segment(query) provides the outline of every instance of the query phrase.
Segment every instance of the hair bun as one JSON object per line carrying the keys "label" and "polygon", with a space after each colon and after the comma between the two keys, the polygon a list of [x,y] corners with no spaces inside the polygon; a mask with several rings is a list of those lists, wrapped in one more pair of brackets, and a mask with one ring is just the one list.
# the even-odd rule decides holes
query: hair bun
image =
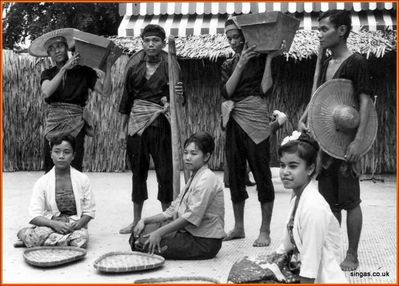
{"label": "hair bun", "polygon": [[303,142],[310,144],[317,152],[319,150],[319,146],[317,142],[307,133],[301,133],[301,134],[297,140]]}

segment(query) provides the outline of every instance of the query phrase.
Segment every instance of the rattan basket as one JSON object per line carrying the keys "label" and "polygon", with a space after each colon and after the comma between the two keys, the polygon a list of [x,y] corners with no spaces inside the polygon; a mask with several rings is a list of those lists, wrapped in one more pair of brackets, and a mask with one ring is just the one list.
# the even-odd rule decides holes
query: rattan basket
{"label": "rattan basket", "polygon": [[99,257],[94,263],[94,268],[102,272],[109,272],[113,273],[122,272],[130,272],[147,270],[157,268],[163,265],[165,260],[163,257],[156,255],[151,255],[146,253],[138,252],[110,252]]}
{"label": "rattan basket", "polygon": [[26,262],[29,264],[40,267],[51,267],[61,265],[82,259],[86,255],[87,251],[85,249],[74,247],[33,247],[25,250],[23,255]]}

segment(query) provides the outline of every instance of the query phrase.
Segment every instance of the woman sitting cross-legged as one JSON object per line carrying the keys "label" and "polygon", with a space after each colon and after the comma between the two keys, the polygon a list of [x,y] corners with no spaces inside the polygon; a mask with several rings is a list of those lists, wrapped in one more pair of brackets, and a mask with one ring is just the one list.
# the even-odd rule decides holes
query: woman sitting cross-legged
{"label": "woman sitting cross-legged", "polygon": [[293,194],[287,227],[286,226],[281,245],[277,249],[275,254],[283,254],[293,252],[291,259],[290,268],[298,268],[290,270],[299,270],[300,283],[347,283],[345,276],[339,265],[340,241],[340,230],[338,221],[333,214],[328,204],[315,185],[310,182],[315,172],[318,149],[318,145],[309,135],[297,132],[285,139],[278,151],[280,159],[280,177],[285,188],[293,190]]}
{"label": "woman sitting cross-legged", "polygon": [[189,137],[184,144],[184,163],[192,173],[191,177],[184,188],[166,211],[153,216],[141,219],[137,224],[129,240],[132,250],[159,254],[168,259],[209,259],[215,257],[222,245],[222,240],[225,236],[224,227],[224,196],[222,183],[208,167],[208,163],[215,146],[213,137],[205,132],[198,132]]}
{"label": "woman sitting cross-legged", "polygon": [[43,246],[74,246],[84,248],[87,246],[88,236],[87,226],[89,222],[95,216],[95,204],[90,182],[87,176],[79,171],[70,166],[74,157],[75,145],[75,139],[70,135],[64,135],[50,141],[51,153],[51,157],[54,163],[54,167],[37,181],[34,186],[29,208],[30,223],[35,227],[28,227],[21,229],[18,233],[18,237],[26,247]]}

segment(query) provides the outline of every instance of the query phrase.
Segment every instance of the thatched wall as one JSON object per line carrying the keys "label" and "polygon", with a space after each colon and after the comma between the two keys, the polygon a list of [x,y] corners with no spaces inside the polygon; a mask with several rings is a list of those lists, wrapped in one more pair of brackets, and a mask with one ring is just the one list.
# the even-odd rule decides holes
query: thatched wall
{"label": "thatched wall", "polygon": [[[49,64],[47,60],[39,61],[26,55],[19,55],[4,52],[3,91],[4,171],[31,170],[40,170],[42,161],[43,127],[45,107],[39,86],[40,72]],[[184,108],[184,134],[190,134],[199,130],[205,130],[214,135],[216,142],[216,150],[211,162],[211,168],[221,169],[223,165],[224,135],[220,128],[220,105],[222,100],[219,91],[220,61],[214,62],[207,60],[180,60],[187,102]],[[122,56],[113,67],[113,91],[111,97],[102,97],[95,93],[90,96],[89,106],[94,113],[96,137],[87,139],[84,166],[85,171],[120,171],[125,169],[125,150],[120,148],[117,141],[117,132],[120,127],[120,116],[117,111],[122,89],[122,72],[128,56]],[[369,60],[373,78],[373,88],[378,97],[377,108],[379,116],[379,128],[377,140],[373,148],[363,160],[363,171],[370,172],[374,160],[377,173],[391,173],[396,171],[396,67],[394,63],[397,54],[392,52],[378,59],[371,56]],[[281,59],[279,76],[276,80],[273,96],[269,100],[269,113],[275,108],[285,112],[289,115],[289,122],[278,134],[277,142],[293,130],[309,99],[315,62],[315,57],[295,63],[293,59],[288,60]],[[375,158],[373,161],[373,150]]]}

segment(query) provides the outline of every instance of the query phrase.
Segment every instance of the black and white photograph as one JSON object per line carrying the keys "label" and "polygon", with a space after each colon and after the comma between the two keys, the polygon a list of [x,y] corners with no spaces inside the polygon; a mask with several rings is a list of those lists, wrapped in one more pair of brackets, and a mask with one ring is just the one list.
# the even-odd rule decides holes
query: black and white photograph
{"label": "black and white photograph", "polygon": [[269,2],[2,2],[2,119],[3,127],[2,218],[2,283],[29,283],[216,284],[348,284],[397,283],[397,69],[397,2]]}

